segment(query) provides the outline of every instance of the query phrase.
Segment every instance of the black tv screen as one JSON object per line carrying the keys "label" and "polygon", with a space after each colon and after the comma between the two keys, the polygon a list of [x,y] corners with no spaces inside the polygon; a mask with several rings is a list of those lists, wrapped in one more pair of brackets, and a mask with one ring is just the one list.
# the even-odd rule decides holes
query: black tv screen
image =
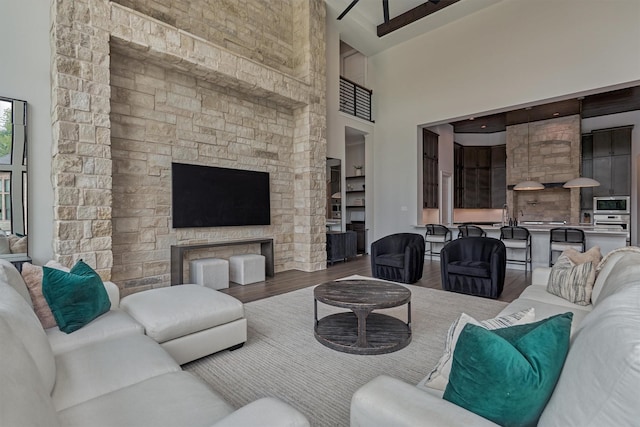
{"label": "black tv screen", "polygon": [[270,196],[269,173],[262,172],[177,163],[172,163],[172,200],[173,228],[233,226],[254,225],[270,225]]}

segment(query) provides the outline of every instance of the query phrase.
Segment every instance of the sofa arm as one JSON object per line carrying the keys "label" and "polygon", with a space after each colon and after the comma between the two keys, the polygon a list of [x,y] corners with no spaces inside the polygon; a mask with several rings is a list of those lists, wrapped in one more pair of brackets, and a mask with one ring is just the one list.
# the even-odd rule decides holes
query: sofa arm
{"label": "sofa arm", "polygon": [[354,393],[351,403],[351,427],[389,426],[400,427],[429,426],[438,427],[446,425],[452,427],[459,426],[463,427],[476,426],[480,427],[497,426],[488,420],[451,403],[441,398],[421,390],[417,387],[388,376],[382,375],[369,382]]}
{"label": "sofa arm", "polygon": [[301,413],[287,404],[275,398],[263,398],[250,403],[235,411],[213,425],[216,427],[253,427],[257,426],[266,427],[309,427],[310,425],[306,417]]}
{"label": "sofa arm", "polygon": [[551,270],[551,267],[537,267],[533,270],[532,277],[532,285],[541,285],[546,286],[548,282]]}
{"label": "sofa arm", "polygon": [[106,290],[111,303],[111,309],[115,309],[119,308],[120,295],[118,286],[112,282],[108,281],[104,282],[105,291]]}

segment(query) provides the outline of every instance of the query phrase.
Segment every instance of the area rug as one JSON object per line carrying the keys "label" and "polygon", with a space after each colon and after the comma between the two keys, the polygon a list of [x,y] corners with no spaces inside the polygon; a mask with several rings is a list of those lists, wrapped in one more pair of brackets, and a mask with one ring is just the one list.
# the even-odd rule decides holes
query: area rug
{"label": "area rug", "polygon": [[[447,329],[460,313],[464,312],[480,320],[495,317],[507,304],[503,302],[408,285],[412,293],[412,341],[407,347],[394,353],[373,356],[342,353],[325,347],[316,340],[313,333],[313,287],[307,288],[245,304],[245,314],[248,320],[248,340],[242,348],[234,351],[224,351],[198,360],[183,366],[185,370],[201,378],[236,408],[262,397],[272,396],[287,402],[307,416],[312,426],[348,426],[351,395],[360,387],[377,376],[384,373],[415,385],[426,376],[441,356]],[[407,310],[404,306],[383,311],[406,321]],[[319,318],[344,309],[338,309],[318,303]]]}

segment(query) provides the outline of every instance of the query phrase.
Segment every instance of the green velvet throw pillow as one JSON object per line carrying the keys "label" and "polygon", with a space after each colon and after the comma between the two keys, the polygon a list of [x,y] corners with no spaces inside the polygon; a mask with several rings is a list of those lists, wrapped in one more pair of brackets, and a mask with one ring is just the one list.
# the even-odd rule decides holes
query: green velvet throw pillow
{"label": "green velvet throw pillow", "polygon": [[466,325],[460,335],[454,353],[450,377],[443,398],[455,404],[503,426],[535,426],[553,391],[562,369],[569,348],[572,313],[564,313],[533,323],[492,330],[487,329],[471,324]]}
{"label": "green velvet throw pillow", "polygon": [[81,328],[102,314],[110,310],[110,300],[99,275],[81,259],[69,272],[47,267],[43,267],[42,291],[60,330],[66,333],[70,333]]}

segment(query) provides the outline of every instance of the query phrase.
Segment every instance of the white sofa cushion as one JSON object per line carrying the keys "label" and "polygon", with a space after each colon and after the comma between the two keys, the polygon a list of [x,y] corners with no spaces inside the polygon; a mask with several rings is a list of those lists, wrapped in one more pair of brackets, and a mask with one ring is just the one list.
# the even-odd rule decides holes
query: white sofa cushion
{"label": "white sofa cushion", "polygon": [[186,372],[176,372],[157,376],[63,410],[59,414],[62,425],[66,427],[93,427],[136,426],[171,427],[182,426],[197,427],[211,426],[218,420],[231,413],[234,409],[205,384]]}
{"label": "white sofa cushion", "polygon": [[0,344],[2,348],[2,355],[0,365],[0,426],[29,426],[56,427],[60,425],[49,394],[49,390],[45,388],[38,370],[18,336],[14,332],[7,321],[0,316]]}
{"label": "white sofa cushion", "polygon": [[640,253],[636,252],[621,251],[619,256],[608,260],[600,272],[596,280],[592,294],[592,301],[595,306],[609,296],[622,290],[640,284]]}
{"label": "white sofa cushion", "polygon": [[561,375],[554,392],[539,422],[539,426],[611,426],[636,425],[640,419],[640,318],[640,285],[623,290],[600,301],[590,314],[582,323],[576,332]]}
{"label": "white sofa cushion", "polygon": [[190,284],[148,290],[127,296],[121,300],[120,305],[122,309],[143,325],[146,334],[160,343],[240,319],[244,317],[243,303],[231,296],[206,287]]}
{"label": "white sofa cushion", "polygon": [[32,308],[33,306],[27,287],[21,275],[15,267],[9,261],[0,258],[0,281],[4,282],[14,288],[25,300]]}
{"label": "white sofa cushion", "polygon": [[50,393],[53,389],[56,375],[56,369],[54,357],[51,347],[39,320],[33,311],[32,306],[11,286],[0,279],[0,316],[4,317],[7,322],[16,335],[20,338],[25,348],[33,360],[39,372],[45,387]]}
{"label": "white sofa cushion", "polygon": [[382,375],[370,381],[355,392],[351,400],[350,421],[351,427],[412,427],[416,426],[427,427],[482,427],[497,426],[496,424],[484,418],[430,393],[425,392],[401,380],[384,375]]}
{"label": "white sofa cushion", "polygon": [[76,349],[83,346],[96,342],[127,335],[134,334],[144,335],[143,327],[128,315],[119,309],[113,310],[113,309],[100,316],[82,328],[70,334],[60,331],[58,327],[50,328],[45,330],[54,354],[58,354]]}
{"label": "white sofa cushion", "polygon": [[144,335],[129,335],[104,341],[96,342],[56,356],[57,374],[56,381],[52,396],[57,411],[162,374],[179,371],[180,367],[156,342]]}
{"label": "white sofa cushion", "polygon": [[[559,314],[569,312],[573,312],[573,317],[571,329],[572,336],[580,324],[585,317],[591,310],[591,306],[580,306],[573,304],[574,307],[570,307],[565,304],[555,304],[537,299],[522,298],[518,298],[503,309],[499,316],[505,315],[533,307],[536,314],[536,320],[541,320]],[[549,294],[552,297],[562,300],[563,299]]]}

